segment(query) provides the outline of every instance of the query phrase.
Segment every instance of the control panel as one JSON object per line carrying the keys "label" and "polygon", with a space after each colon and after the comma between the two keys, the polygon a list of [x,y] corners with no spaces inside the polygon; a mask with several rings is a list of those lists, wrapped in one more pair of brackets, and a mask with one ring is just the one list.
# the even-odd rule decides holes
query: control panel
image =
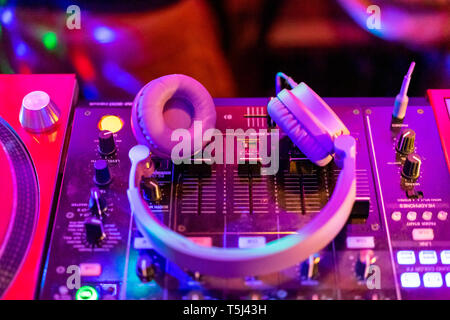
{"label": "control panel", "polygon": [[[392,121],[392,99],[335,98],[325,99],[345,124],[357,142],[357,185],[356,200],[349,220],[338,236],[328,246],[292,267],[272,274],[227,279],[209,276],[181,268],[158,253],[136,227],[126,194],[130,167],[128,152],[136,143],[130,124],[131,102],[104,101],[96,102],[82,101],[75,109],[72,129],[61,187],[42,276],[39,299],[389,299],[450,299],[450,236],[448,232],[450,205],[450,178],[431,106],[422,99],[412,99],[404,121]],[[281,132],[279,144],[279,161],[276,175],[264,175],[265,167],[260,162],[232,164],[174,164],[169,160],[152,157],[156,171],[142,182],[143,197],[162,223],[200,245],[233,248],[254,248],[293,233],[314,218],[331,196],[340,170],[333,162],[324,167],[315,166]],[[243,158],[257,157],[257,141],[275,127],[265,110],[269,99],[263,98],[245,99],[215,99],[217,118],[216,128],[222,132],[232,129],[253,130],[256,134],[236,135],[236,142]]]}

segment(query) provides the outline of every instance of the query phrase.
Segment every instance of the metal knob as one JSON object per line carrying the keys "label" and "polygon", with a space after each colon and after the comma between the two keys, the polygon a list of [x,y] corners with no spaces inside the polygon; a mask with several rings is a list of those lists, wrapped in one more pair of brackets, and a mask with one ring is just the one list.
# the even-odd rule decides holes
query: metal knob
{"label": "metal knob", "polygon": [[411,129],[406,129],[400,134],[396,148],[397,151],[403,154],[410,154],[414,152],[415,146],[415,132]]}
{"label": "metal knob", "polygon": [[422,161],[419,155],[412,153],[407,156],[401,173],[404,178],[409,179],[416,179],[418,178],[420,174],[420,170]]}
{"label": "metal knob", "polygon": [[37,133],[48,131],[56,125],[60,117],[60,111],[47,93],[43,91],[34,91],[29,93],[23,98],[22,105],[19,115],[19,120],[21,124],[26,130]]}

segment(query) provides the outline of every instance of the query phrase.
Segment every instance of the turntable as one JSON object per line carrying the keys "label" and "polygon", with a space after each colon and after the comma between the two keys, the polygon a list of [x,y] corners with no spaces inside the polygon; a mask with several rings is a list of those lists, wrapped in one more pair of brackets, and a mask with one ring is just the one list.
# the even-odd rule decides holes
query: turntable
{"label": "turntable", "polygon": [[71,107],[76,96],[77,85],[74,75],[0,75],[0,96],[2,100],[0,107],[0,179],[1,183],[0,206],[0,299],[29,299],[33,298],[41,261],[52,202],[60,179],[60,160],[64,158],[64,142],[70,131],[69,123]]}

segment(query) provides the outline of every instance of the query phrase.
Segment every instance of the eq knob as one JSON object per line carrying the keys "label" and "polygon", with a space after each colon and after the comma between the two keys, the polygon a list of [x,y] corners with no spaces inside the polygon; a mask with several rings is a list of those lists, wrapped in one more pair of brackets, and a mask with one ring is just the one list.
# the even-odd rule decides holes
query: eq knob
{"label": "eq knob", "polygon": [[23,128],[29,131],[39,133],[52,129],[57,123],[60,117],[60,112],[56,105],[50,98],[50,97],[45,91],[32,91],[23,98],[22,104],[19,115],[19,120]]}
{"label": "eq knob", "polygon": [[143,191],[143,196],[145,200],[154,202],[158,202],[162,199],[162,195],[160,187],[156,179],[152,178],[146,178],[142,180],[141,184],[141,188]]}
{"label": "eq knob", "polygon": [[86,233],[86,237],[87,241],[91,244],[97,244],[101,241],[106,237],[104,230],[102,221],[99,218],[95,217],[89,217],[84,221],[84,225]]}
{"label": "eq knob", "polygon": [[95,172],[94,177],[94,181],[97,185],[102,186],[106,185],[110,183],[112,179],[111,176],[107,161],[103,160],[96,160],[94,164],[94,168]]}
{"label": "eq knob", "polygon": [[92,188],[90,192],[89,205],[89,209],[91,210],[92,214],[98,218],[102,218],[103,214],[105,213],[107,209],[107,205],[106,201],[102,195],[101,194],[99,189],[97,188]]}
{"label": "eq knob", "polygon": [[402,176],[407,179],[411,179],[413,180],[418,178],[420,174],[421,162],[422,162],[420,156],[414,153],[412,153],[407,156],[401,172]]}
{"label": "eq knob", "polygon": [[415,148],[415,132],[411,129],[406,129],[399,135],[397,144],[396,149],[399,152],[406,155],[409,154],[413,153]]}
{"label": "eq knob", "polygon": [[98,149],[100,154],[103,155],[110,155],[116,152],[116,146],[113,133],[112,132],[107,130],[104,130],[99,133],[99,142]]}

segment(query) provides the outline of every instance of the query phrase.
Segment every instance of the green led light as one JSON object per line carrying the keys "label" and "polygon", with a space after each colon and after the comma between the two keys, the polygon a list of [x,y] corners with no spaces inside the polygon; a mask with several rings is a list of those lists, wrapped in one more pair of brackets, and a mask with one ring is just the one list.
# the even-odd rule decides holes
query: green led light
{"label": "green led light", "polygon": [[80,287],[77,291],[75,297],[76,300],[98,300],[98,294],[97,290],[93,287],[89,286],[82,286],[84,287]]}
{"label": "green led light", "polygon": [[42,40],[43,43],[47,50],[54,50],[56,47],[58,43],[58,39],[55,33],[50,31],[48,32],[47,32],[43,35]]}

